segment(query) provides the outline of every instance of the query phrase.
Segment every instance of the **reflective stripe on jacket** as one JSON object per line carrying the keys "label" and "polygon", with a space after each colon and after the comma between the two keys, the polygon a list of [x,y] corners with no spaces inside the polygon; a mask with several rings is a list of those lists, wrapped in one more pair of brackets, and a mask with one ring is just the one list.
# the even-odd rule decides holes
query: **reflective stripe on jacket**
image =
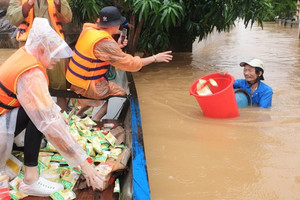
{"label": "reflective stripe on jacket", "polygon": [[90,84],[91,80],[95,80],[98,81],[102,78],[106,78],[105,74],[109,66],[108,62],[100,60],[96,58],[93,52],[95,44],[99,41],[105,38],[114,40],[110,35],[110,34],[105,31],[92,28],[87,28],[89,29],[84,29],[77,42],[75,46],[74,55],[70,60],[68,68],[66,74],[66,79],[72,84],[81,88],[87,90]]}
{"label": "reflective stripe on jacket", "polygon": [[[34,19],[34,10],[33,6],[30,10],[28,15],[24,20],[18,27],[18,31],[16,36],[16,40],[19,41],[26,41]],[[64,35],[62,29],[62,25],[57,16],[56,11],[55,5],[53,0],[47,0],[48,4],[48,12],[51,23],[54,30],[64,39]],[[28,1],[26,0],[21,0],[22,5],[26,2]]]}
{"label": "reflective stripe on jacket", "polygon": [[31,55],[27,53],[24,47],[19,49],[1,65],[0,70],[0,115],[1,115],[8,111],[20,106],[20,104],[16,98],[17,82],[19,77],[26,71],[36,67],[40,68],[43,72],[48,82],[48,79],[45,68],[40,64],[36,58]]}

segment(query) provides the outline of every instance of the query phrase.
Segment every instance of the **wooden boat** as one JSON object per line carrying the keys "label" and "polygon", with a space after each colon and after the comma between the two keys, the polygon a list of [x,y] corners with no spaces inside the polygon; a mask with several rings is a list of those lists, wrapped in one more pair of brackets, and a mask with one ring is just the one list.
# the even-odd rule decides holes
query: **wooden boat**
{"label": "wooden boat", "polygon": [[[124,200],[136,200],[141,199],[146,200],[150,199],[150,192],[148,178],[147,167],[144,148],[142,126],[140,111],[137,93],[134,81],[131,73],[118,70],[116,80],[122,87],[126,89],[128,94],[124,101],[124,97],[109,97],[108,100],[112,98],[120,98],[122,103],[119,105],[113,105],[113,107],[119,107],[118,116],[112,119],[103,119],[98,124],[99,128],[104,123],[114,123],[122,126],[126,132],[126,146],[131,148],[131,156],[128,162],[126,173],[124,173],[118,177],[120,181],[120,195],[119,199]],[[111,200],[116,198],[113,195],[113,184],[103,191],[94,191],[90,188],[82,190],[76,190],[76,199],[84,199]],[[85,98],[70,91],[59,91],[50,89],[51,96],[55,96],[77,98]],[[45,198],[29,196],[23,199],[52,199],[49,197]],[[110,112],[109,108],[107,112]]]}

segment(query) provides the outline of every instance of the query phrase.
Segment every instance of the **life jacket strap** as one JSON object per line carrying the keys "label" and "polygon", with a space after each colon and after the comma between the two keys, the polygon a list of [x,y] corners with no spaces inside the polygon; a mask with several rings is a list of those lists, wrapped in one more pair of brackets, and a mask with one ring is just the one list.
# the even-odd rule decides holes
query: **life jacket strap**
{"label": "life jacket strap", "polygon": [[78,52],[76,48],[74,50],[75,52],[79,57],[92,63],[100,63],[104,62],[104,61],[97,59],[95,59],[89,58],[85,56]]}
{"label": "life jacket strap", "polygon": [[3,107],[4,109],[11,110],[15,108],[16,108],[18,107],[10,106],[5,104],[0,101],[0,107]]}
{"label": "life jacket strap", "polygon": [[25,21],[21,21],[23,22],[20,24],[25,24],[27,26],[31,25],[27,22]]}
{"label": "life jacket strap", "polygon": [[8,96],[16,99],[17,98],[15,94],[7,88],[0,82],[0,87]]}

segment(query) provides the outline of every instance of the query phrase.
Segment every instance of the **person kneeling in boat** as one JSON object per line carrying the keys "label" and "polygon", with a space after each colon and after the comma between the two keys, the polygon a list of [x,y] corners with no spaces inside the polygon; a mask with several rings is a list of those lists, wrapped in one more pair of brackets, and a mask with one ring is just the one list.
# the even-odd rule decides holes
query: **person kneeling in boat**
{"label": "person kneeling in boat", "polygon": [[[262,61],[258,59],[252,59],[252,60],[245,62],[241,62],[239,66],[244,67],[243,71],[245,79],[237,79],[233,84],[234,89],[243,89],[247,91],[250,95],[252,100],[252,105],[256,105],[263,108],[267,108],[271,107],[272,103],[272,98],[273,92],[272,88],[263,82],[264,78],[263,73],[264,75],[264,65]],[[220,72],[221,74],[225,74],[227,72]]]}
{"label": "person kneeling in boat", "polygon": [[[93,23],[85,23],[83,29],[75,46],[74,55],[71,59],[66,74],[66,78],[71,84],[71,90],[83,96],[94,99],[103,99],[109,96],[122,96],[126,95],[125,90],[114,82],[108,81],[106,74],[109,65],[112,65],[117,68],[126,71],[134,72],[139,71],[142,67],[155,62],[168,62],[172,60],[171,51],[167,51],[145,58],[141,58],[137,56],[133,57],[132,55],[123,52],[121,48],[127,45],[127,39],[124,40],[124,43],[121,43],[121,36],[117,43],[112,36],[119,33],[119,28],[126,20],[126,18],[122,16],[117,8],[113,6],[108,6],[100,10],[99,17],[99,22]],[[82,99],[78,99],[78,105],[88,107],[91,106],[95,107],[103,104],[103,101],[97,101]],[[98,121],[106,112],[107,104],[106,100],[104,107],[106,108],[99,111],[93,118],[93,120]],[[83,114],[84,107],[76,114],[80,116]]]}
{"label": "person kneeling in boat", "polygon": [[71,134],[65,120],[60,111],[60,107],[54,102],[50,95],[48,88],[49,83],[46,69],[52,69],[59,59],[72,56],[72,51],[65,41],[51,28],[47,20],[43,18],[35,18],[27,40],[25,46],[20,48],[3,63],[0,68],[0,153],[1,157],[0,162],[0,174],[5,174],[4,170],[6,162],[11,153],[14,137],[26,128],[25,134],[24,153],[24,177],[18,189],[24,194],[36,196],[47,196],[64,188],[62,184],[49,181],[39,176],[37,165],[40,147],[43,134],[50,143],[54,146],[67,162],[70,167],[81,167],[83,174],[87,180],[88,185],[94,188],[101,187],[96,180],[101,177],[96,170],[87,160],[88,156]]}

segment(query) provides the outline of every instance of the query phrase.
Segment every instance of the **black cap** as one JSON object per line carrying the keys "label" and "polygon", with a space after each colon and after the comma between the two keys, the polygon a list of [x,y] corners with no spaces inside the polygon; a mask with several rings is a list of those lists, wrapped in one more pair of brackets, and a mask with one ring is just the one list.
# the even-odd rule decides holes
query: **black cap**
{"label": "black cap", "polygon": [[113,6],[108,6],[106,7],[105,7],[100,10],[99,17],[100,21],[98,22],[98,26],[101,27],[107,27],[112,26],[119,25],[123,24],[126,20],[126,18],[122,16],[117,8]]}

